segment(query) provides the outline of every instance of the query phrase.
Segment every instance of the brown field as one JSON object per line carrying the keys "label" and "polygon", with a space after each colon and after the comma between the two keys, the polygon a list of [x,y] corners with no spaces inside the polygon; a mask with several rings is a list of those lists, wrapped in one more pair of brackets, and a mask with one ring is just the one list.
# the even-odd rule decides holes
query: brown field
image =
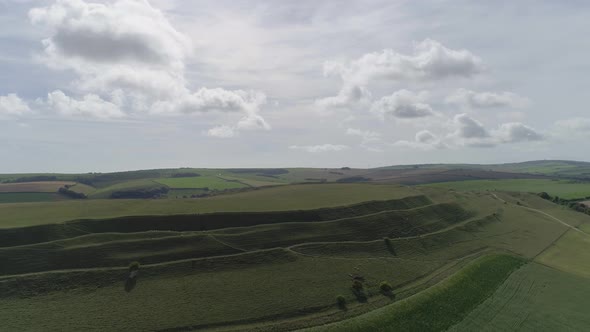
{"label": "brown field", "polygon": [[59,188],[65,185],[72,185],[76,182],[58,181],[48,181],[46,182],[30,182],[14,183],[10,183],[0,184],[0,193],[6,193],[29,192],[57,192]]}

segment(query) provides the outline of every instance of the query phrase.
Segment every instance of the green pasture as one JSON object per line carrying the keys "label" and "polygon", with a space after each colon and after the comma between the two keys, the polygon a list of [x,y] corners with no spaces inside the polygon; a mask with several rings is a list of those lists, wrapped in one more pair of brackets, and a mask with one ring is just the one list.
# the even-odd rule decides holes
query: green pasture
{"label": "green pasture", "polygon": [[292,185],[266,188],[244,192],[197,199],[177,199],[173,200],[157,199],[82,200],[72,200],[65,202],[0,204],[0,228],[29,226],[42,224],[62,222],[69,220],[89,218],[107,218],[137,215],[154,215],[204,213],[226,211],[230,212],[251,211],[272,211],[308,209],[352,204],[365,201],[394,199],[417,194],[415,189],[393,185],[349,184],[332,184],[328,185]]}
{"label": "green pasture", "polygon": [[464,331],[580,331],[588,330],[590,323],[590,316],[587,309],[590,305],[590,280],[563,272],[537,263],[530,263],[511,274],[508,278],[493,294],[470,313],[459,323],[448,330],[453,332]]}
{"label": "green pasture", "polygon": [[508,180],[471,180],[465,181],[445,182],[426,185],[435,187],[466,191],[484,191],[488,190],[501,191],[529,192],[534,193],[546,192],[553,196],[558,196],[565,199],[578,199],[590,196],[590,183],[567,180],[531,179],[510,179]]}
{"label": "green pasture", "polygon": [[160,178],[155,180],[156,182],[167,186],[174,189],[192,189],[207,188],[210,190],[222,190],[240,188],[247,187],[246,185],[237,181],[227,181],[215,176],[201,176],[197,177],[191,177],[169,178]]}
{"label": "green pasture", "polygon": [[480,258],[446,280],[414,296],[354,318],[333,324],[310,329],[310,331],[432,331],[443,331],[460,322],[475,307],[493,293],[512,272],[525,262],[513,256],[493,255]]}

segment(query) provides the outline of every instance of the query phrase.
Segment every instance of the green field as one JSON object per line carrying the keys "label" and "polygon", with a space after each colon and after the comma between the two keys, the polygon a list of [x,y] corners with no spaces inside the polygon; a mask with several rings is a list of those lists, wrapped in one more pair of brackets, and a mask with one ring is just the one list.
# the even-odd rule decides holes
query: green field
{"label": "green field", "polygon": [[[91,191],[88,196],[92,199],[103,199],[110,198],[114,192],[127,191],[131,190],[146,189],[161,187],[162,185],[150,179],[143,179],[141,180],[135,180],[119,183]],[[77,187],[74,185],[73,189]]]}
{"label": "green field", "polygon": [[138,215],[155,215],[201,213],[224,211],[260,211],[310,209],[331,206],[344,205],[373,200],[393,199],[416,194],[415,189],[391,185],[335,184],[329,185],[300,185],[266,188],[240,193],[210,197],[201,199],[155,200],[78,200],[65,202],[5,204],[0,204],[0,228],[25,226],[61,222],[69,220],[89,218],[103,218]]}
{"label": "green field", "polygon": [[460,323],[449,330],[454,332],[461,331],[580,331],[588,330],[590,324],[590,316],[587,309],[590,305],[590,280],[572,275],[535,263],[530,263],[513,273],[493,295],[475,309]]}
{"label": "green field", "polygon": [[229,181],[213,176],[200,176],[198,177],[165,178],[158,179],[154,180],[159,183],[167,186],[174,189],[190,189],[207,188],[210,190],[223,190],[230,189],[247,187],[248,186],[235,180],[233,181]]}
{"label": "green field", "polygon": [[574,230],[570,230],[559,239],[554,245],[549,248],[538,257],[537,261],[565,272],[585,277],[590,279],[590,234],[579,232]]}
{"label": "green field", "polygon": [[446,182],[433,184],[429,184],[429,186],[459,190],[482,191],[488,190],[528,192],[535,193],[546,192],[553,196],[558,196],[565,199],[578,199],[590,196],[590,183],[578,182],[567,180],[524,179],[513,179],[509,180],[476,180],[466,181]]}
{"label": "green field", "polygon": [[310,329],[310,331],[443,331],[462,320],[471,310],[493,293],[498,286],[509,276],[511,272],[519,267],[524,261],[511,256],[496,256],[485,256],[470,264],[459,272],[446,280],[412,297],[361,316],[330,325]]}
{"label": "green field", "polygon": [[[546,324],[559,330],[567,319],[577,320],[570,326],[582,331],[590,325],[572,305],[564,303],[572,290],[564,285],[562,298],[542,287],[562,282],[581,285],[588,273],[588,235],[572,229],[590,230],[590,217],[525,192],[460,191],[428,186],[409,187],[380,184],[299,184],[268,187],[198,199],[73,200],[66,202],[0,204],[0,319],[7,330],[66,330],[74,328],[88,330],[195,330],[204,329],[278,331],[310,328],[339,331],[394,330],[436,331],[449,329],[470,330],[484,320],[508,329],[520,321],[530,330],[544,326],[516,315],[527,314],[527,303],[541,312],[550,308],[544,301],[555,295],[553,306],[563,306],[563,315]],[[141,262],[137,284],[130,285],[125,281],[130,261]],[[523,308],[512,315],[501,306],[512,295]],[[352,289],[352,276],[362,278],[362,290]],[[392,293],[381,292],[379,285],[385,281],[393,287]],[[535,291],[527,292],[518,287],[520,280]],[[521,272],[540,266],[550,272]],[[345,308],[337,305],[336,296],[343,296]],[[500,315],[490,317],[486,304]],[[581,306],[585,304],[580,296],[573,299]]]}
{"label": "green field", "polygon": [[39,192],[33,192],[29,193],[23,192],[12,192],[8,193],[0,193],[0,204],[5,203],[33,202],[50,202],[62,200],[68,199],[66,197],[59,195],[55,193]]}

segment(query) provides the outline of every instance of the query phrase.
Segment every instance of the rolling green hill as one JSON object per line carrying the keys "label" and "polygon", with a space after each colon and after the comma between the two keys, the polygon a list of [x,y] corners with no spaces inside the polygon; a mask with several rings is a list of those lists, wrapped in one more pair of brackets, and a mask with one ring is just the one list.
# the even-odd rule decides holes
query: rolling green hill
{"label": "rolling green hill", "polygon": [[[37,222],[34,228],[13,227],[2,230],[4,246],[0,250],[0,317],[8,330],[63,330],[73,326],[86,329],[167,330],[219,329],[256,330],[292,330],[343,321],[317,329],[364,330],[368,328],[436,330],[461,327],[464,318],[487,319],[479,308],[496,297],[506,298],[502,290],[534,261],[558,268],[573,278],[585,278],[584,269],[574,263],[586,260],[584,255],[571,255],[572,250],[589,246],[585,238],[567,238],[590,227],[590,217],[526,193],[451,191],[443,188],[361,184],[317,184],[282,186],[188,201],[202,214],[170,215],[174,203],[186,200],[131,200],[127,202],[167,203],[165,213],[132,217],[103,215],[100,219],[55,223],[55,219],[68,220],[63,210],[52,210],[54,221]],[[133,260],[142,263],[136,283],[128,284],[128,266]],[[384,281],[392,285],[393,293],[381,292],[379,284]],[[353,277],[362,279],[360,291],[351,288]],[[118,213],[150,211],[146,205],[134,210],[123,210]],[[75,203],[121,202],[117,200],[89,200]],[[340,308],[335,299],[341,295],[347,310]],[[568,317],[576,318],[576,311],[567,308]],[[516,319],[503,311],[506,322]],[[574,326],[587,327],[582,318]],[[543,299],[523,294],[517,298]],[[562,277],[558,274],[550,277],[556,282]],[[523,262],[528,264],[513,273]]]}

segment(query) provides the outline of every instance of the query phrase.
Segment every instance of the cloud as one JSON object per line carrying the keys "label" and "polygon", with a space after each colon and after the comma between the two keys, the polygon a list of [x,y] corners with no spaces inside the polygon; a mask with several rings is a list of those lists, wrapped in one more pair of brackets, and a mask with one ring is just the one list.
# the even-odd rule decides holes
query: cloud
{"label": "cloud", "polygon": [[446,98],[445,101],[450,104],[455,104],[467,108],[494,108],[499,107],[522,108],[526,108],[531,104],[529,99],[510,92],[477,92],[461,88],[457,90]]}
{"label": "cloud", "polygon": [[67,60],[72,59],[82,62],[113,64],[124,62],[141,63],[149,65],[157,65],[182,67],[185,56],[190,50],[189,39],[174,29],[160,10],[153,7],[146,1],[122,0],[104,4],[90,3],[80,0],[60,0],[50,6],[31,9],[28,15],[33,24],[47,26],[52,32],[52,36],[43,40],[47,61],[56,61],[56,65],[73,65]]}
{"label": "cloud", "polygon": [[182,113],[186,114],[202,112],[217,111],[227,111],[231,112],[238,111],[249,111],[256,112],[259,106],[266,103],[266,96],[258,92],[248,92],[241,90],[230,91],[219,88],[201,88],[193,93],[183,95],[181,99],[159,101],[153,106],[152,110],[156,113]]}
{"label": "cloud", "polygon": [[[234,129],[269,130],[270,126],[260,114],[260,107],[266,103],[266,95],[261,92],[202,87],[195,90],[189,88],[185,76],[186,61],[193,55],[190,39],[172,26],[162,11],[141,0],[116,0],[106,3],[91,3],[80,0],[60,0],[49,6],[34,8],[29,11],[29,18],[32,24],[45,28],[49,36],[42,41],[44,47],[41,61],[51,68],[75,71],[77,78],[72,84],[80,100],[70,99],[70,107],[60,106],[57,112],[82,115],[120,117],[121,113],[138,115],[147,112],[160,115],[204,113],[213,111],[234,112],[242,115],[234,125]],[[106,100],[115,93],[122,102],[117,107]],[[103,111],[97,111],[88,104],[105,104]],[[49,106],[69,104],[64,101],[59,103],[48,103]],[[62,101],[69,97],[54,96]]]}
{"label": "cloud", "polygon": [[351,85],[349,86],[345,86],[339,91],[338,95],[319,99],[316,101],[316,105],[326,108],[330,108],[349,107],[356,104],[368,103],[371,99],[371,95],[370,91],[366,88],[362,86]]}
{"label": "cloud", "polygon": [[423,130],[416,133],[414,141],[401,140],[394,143],[393,142],[393,146],[408,148],[413,149],[429,150],[436,149],[443,149],[447,147],[447,145],[441,141],[441,139],[431,132],[427,130]]}
{"label": "cloud", "polygon": [[27,113],[31,112],[27,102],[21,99],[16,93],[11,93],[4,96],[0,96],[0,115],[23,115]]}
{"label": "cloud", "polygon": [[437,41],[431,39],[427,39],[414,45],[414,54],[407,55],[399,53],[391,49],[385,49],[380,52],[368,53],[355,60],[349,62],[335,61],[329,61],[324,64],[324,72],[325,76],[336,75],[341,77],[344,82],[352,82],[363,85],[374,79],[383,79],[399,81],[408,80],[437,80],[452,77],[470,77],[485,70],[482,60],[470,52],[464,49],[456,50],[448,48]]}
{"label": "cloud", "polygon": [[206,132],[206,136],[221,138],[230,138],[235,136],[236,134],[233,128],[229,126],[223,125],[219,126],[217,126],[210,129]]}
{"label": "cloud", "polygon": [[300,150],[312,153],[330,152],[333,151],[341,151],[349,148],[347,147],[349,146],[344,145],[322,144],[324,145],[315,145],[301,146],[293,145],[289,147],[289,149],[296,150]]}
{"label": "cloud", "polygon": [[358,129],[352,128],[348,128],[346,132],[347,135],[356,136],[361,137],[364,143],[377,141],[381,140],[381,134],[378,133],[373,131],[365,131]]}
{"label": "cloud", "polygon": [[346,132],[347,135],[360,137],[361,139],[360,147],[372,152],[382,152],[381,148],[377,146],[381,141],[381,134],[373,131],[368,131],[370,130],[365,131],[358,129],[352,128],[348,128]]}
{"label": "cloud", "polygon": [[479,138],[485,138],[490,136],[488,132],[480,122],[472,118],[466,114],[462,113],[455,116],[453,120],[457,128],[455,133],[457,137],[468,139]]}
{"label": "cloud", "polygon": [[120,118],[125,116],[125,113],[120,110],[119,106],[111,102],[103,100],[101,97],[93,94],[86,94],[83,98],[78,100],[68,96],[59,89],[48,94],[45,104],[52,109],[65,116],[87,116],[101,119]]}
{"label": "cloud", "polygon": [[556,125],[559,130],[572,132],[579,132],[590,133],[590,118],[586,118],[576,117],[578,118],[573,118],[561,120],[556,122]]}
{"label": "cloud", "polygon": [[453,120],[453,124],[457,129],[447,137],[452,144],[461,146],[480,147],[492,147],[499,144],[510,143],[516,143],[530,141],[536,141],[543,140],[544,136],[532,128],[519,122],[502,123],[497,129],[489,131],[478,121],[463,113],[455,116]]}
{"label": "cloud", "polygon": [[494,135],[500,142],[505,143],[514,143],[528,141],[539,141],[544,139],[544,136],[539,133],[532,128],[528,126],[521,123],[515,122],[501,124],[495,132],[494,130]]}
{"label": "cloud", "polygon": [[424,102],[426,98],[426,92],[414,93],[408,90],[402,89],[389,96],[382,97],[381,99],[373,103],[371,107],[371,111],[383,117],[387,115],[392,116],[396,118],[407,119],[426,117],[434,115],[434,113],[430,105]]}

